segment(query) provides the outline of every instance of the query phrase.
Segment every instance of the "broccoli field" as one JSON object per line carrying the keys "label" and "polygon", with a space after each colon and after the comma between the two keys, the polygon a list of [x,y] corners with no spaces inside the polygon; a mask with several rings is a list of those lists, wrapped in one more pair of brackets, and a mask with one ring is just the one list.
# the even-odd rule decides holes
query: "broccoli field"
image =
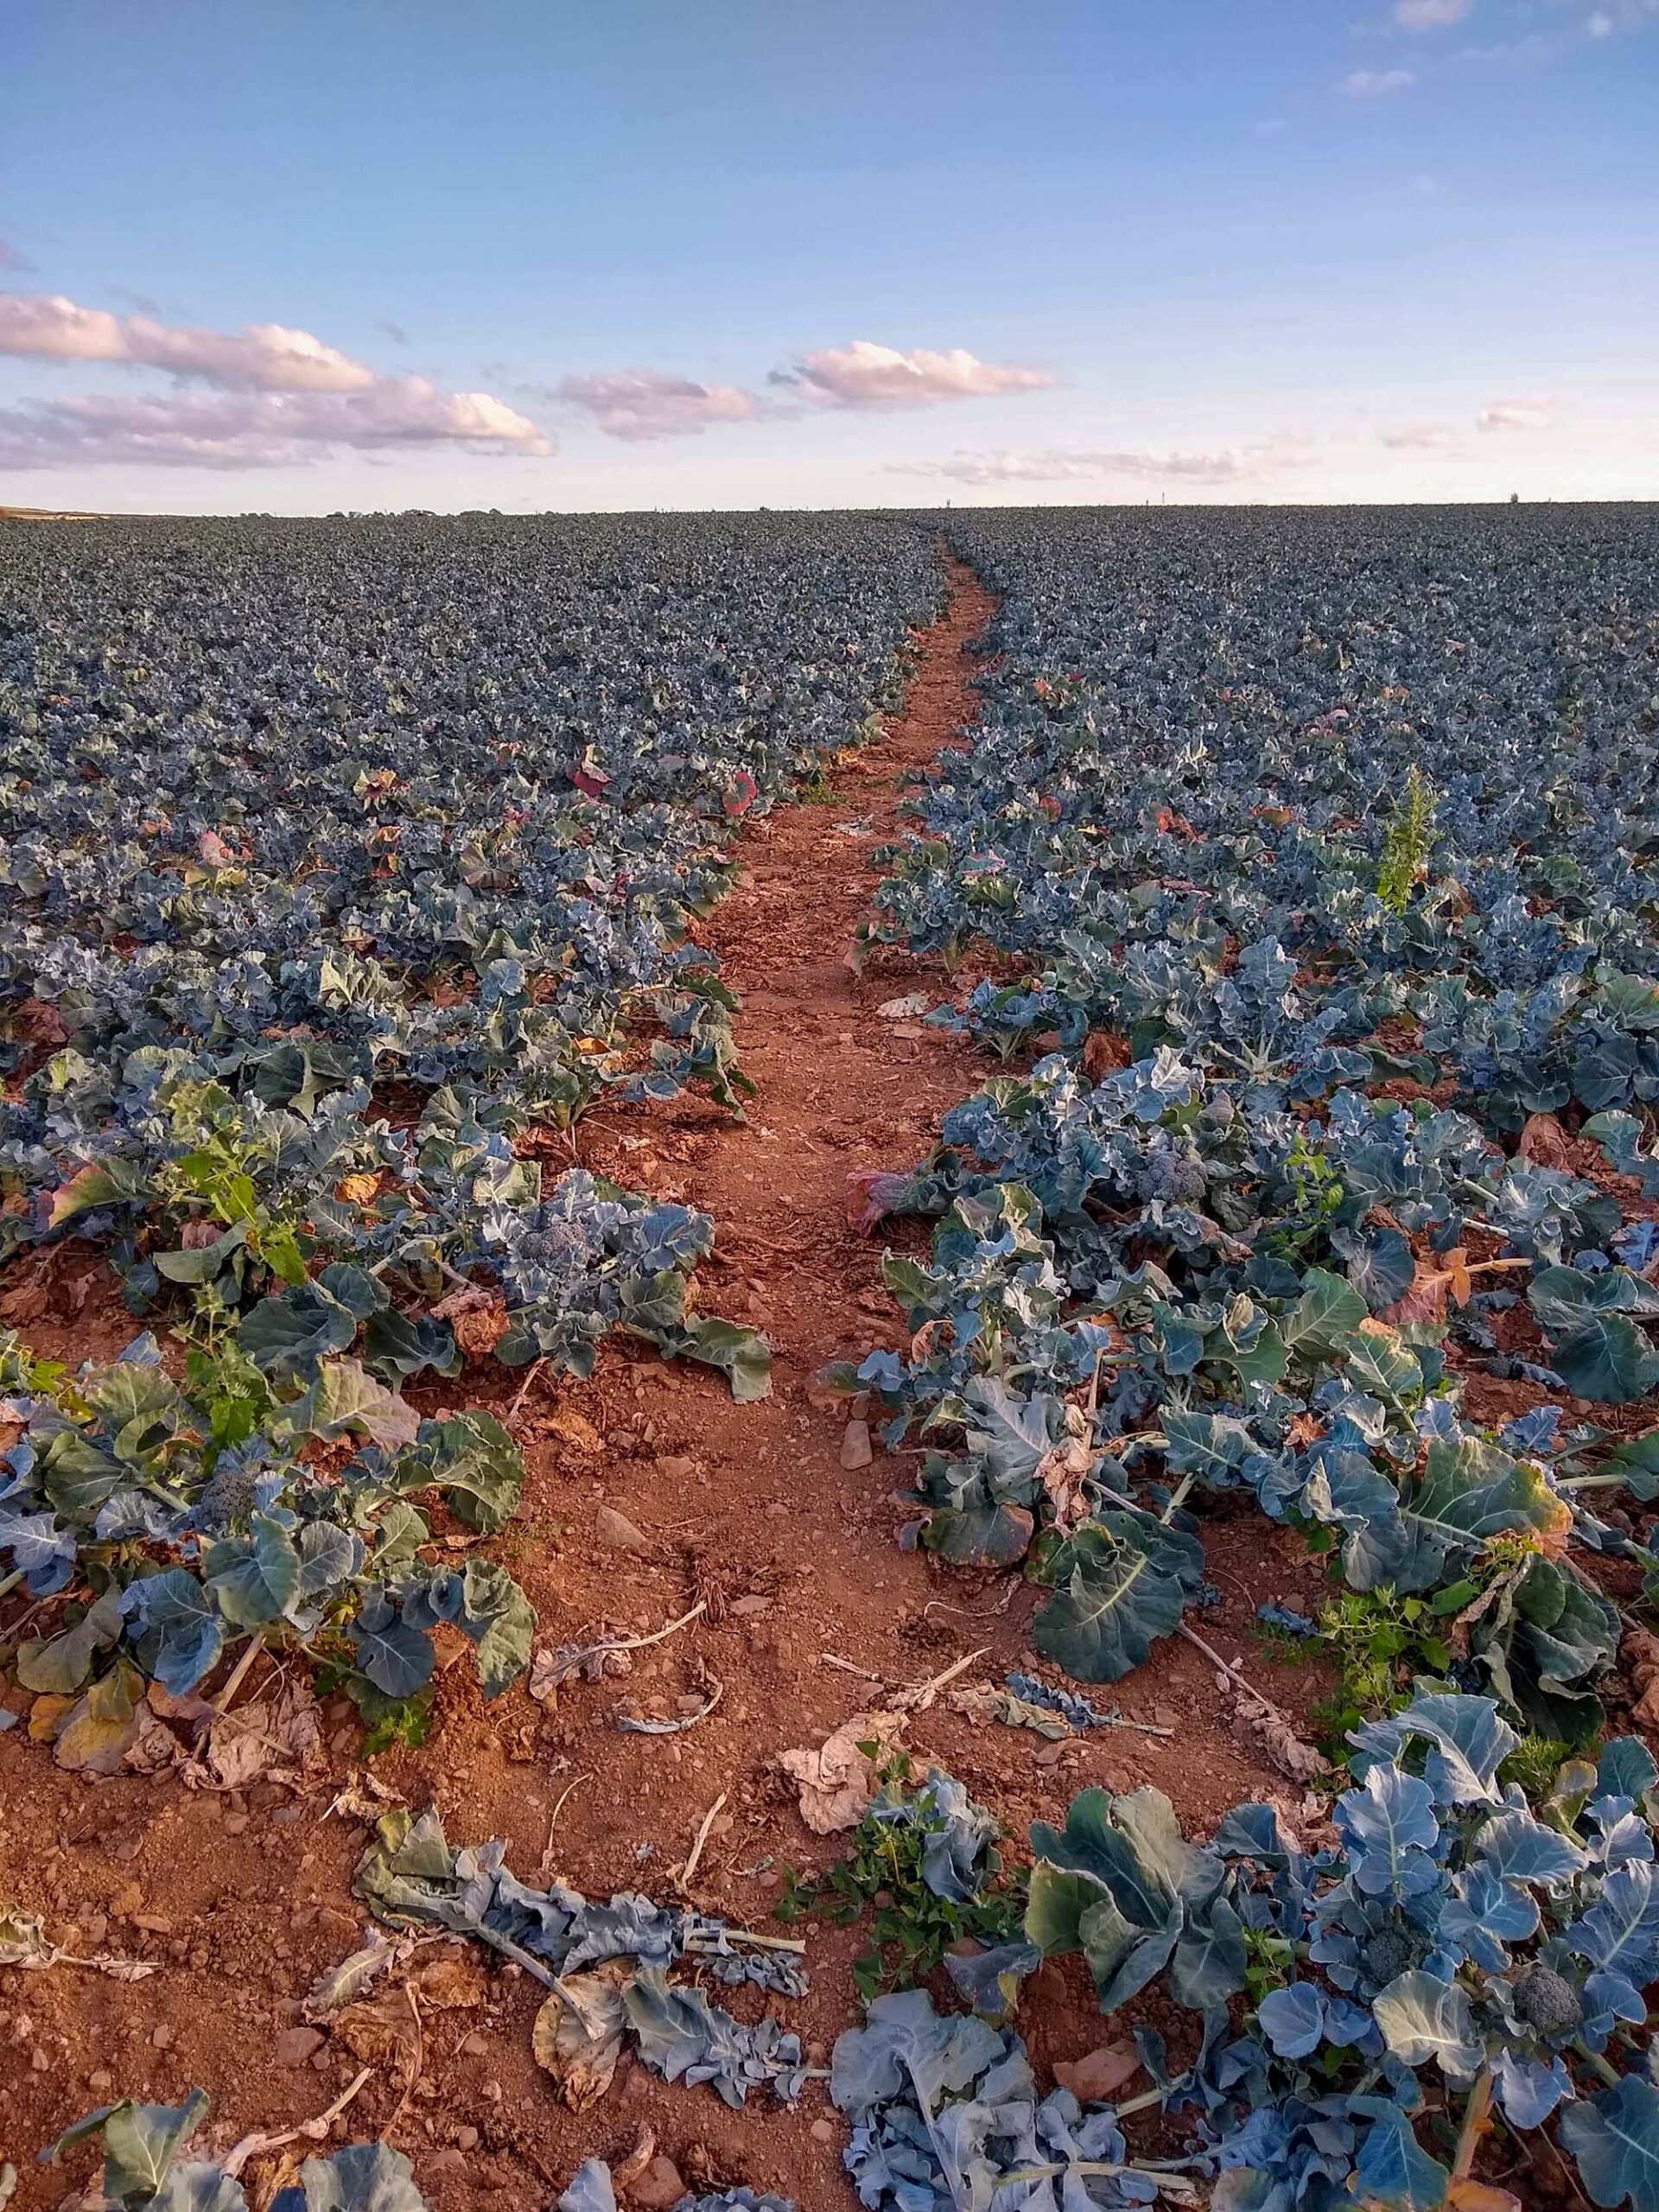
{"label": "broccoli field", "polygon": [[1659,2206],[1659,510],[1611,506],[7,522],[0,551],[0,2205],[384,2212],[481,2206],[989,2212]]}

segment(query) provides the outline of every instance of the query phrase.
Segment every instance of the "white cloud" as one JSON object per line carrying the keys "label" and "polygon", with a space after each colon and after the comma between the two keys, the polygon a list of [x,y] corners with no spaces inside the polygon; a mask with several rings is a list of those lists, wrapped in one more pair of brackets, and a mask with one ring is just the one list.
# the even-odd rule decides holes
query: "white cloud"
{"label": "white cloud", "polygon": [[378,379],[376,372],[304,331],[276,324],[249,325],[234,333],[170,325],[143,314],[124,316],[81,306],[62,296],[0,294],[0,353],[41,359],[113,362],[151,367],[229,387],[270,391],[354,391],[369,390]]}
{"label": "white cloud", "polygon": [[1477,428],[1483,432],[1535,432],[1552,428],[1559,416],[1559,402],[1549,395],[1538,395],[1495,401],[1482,409],[1477,417]]}
{"label": "white cloud", "polygon": [[1116,477],[1136,481],[1223,485],[1256,480],[1288,464],[1303,442],[1288,437],[1248,447],[1202,450],[1051,448],[1027,450],[1001,449],[982,454],[958,453],[944,460],[889,464],[887,473],[946,479],[981,486],[1018,482],[1058,482]]}
{"label": "white cloud", "polygon": [[1053,387],[1054,378],[1033,365],[986,363],[962,347],[943,352],[923,348],[906,353],[863,339],[844,346],[822,349],[804,355],[788,368],[772,372],[770,382],[791,388],[813,404],[854,409],[888,409],[931,405],[954,400],[1021,393]]}
{"label": "white cloud", "polygon": [[1395,21],[1402,28],[1414,31],[1434,29],[1449,26],[1465,19],[1472,10],[1474,0],[1396,0],[1394,13]]}
{"label": "white cloud", "polygon": [[110,363],[167,372],[184,385],[194,382],[218,387],[207,396],[180,388],[164,396],[29,401],[0,412],[0,459],[14,467],[140,461],[213,467],[259,467],[309,460],[330,449],[447,444],[534,454],[548,453],[552,445],[534,423],[486,392],[446,393],[419,375],[386,375],[337,351],[308,332],[275,324],[248,325],[233,333],[168,324],[146,313],[124,315],[85,307],[62,296],[0,294],[0,355],[59,361]]}
{"label": "white cloud", "polygon": [[16,469],[125,463],[236,468],[305,464],[341,447],[366,451],[448,445],[484,452],[549,453],[553,446],[536,425],[486,393],[447,394],[419,377],[378,378],[369,392],[177,392],[142,397],[79,396],[0,409],[0,465]]}
{"label": "white cloud", "polygon": [[602,374],[566,377],[550,395],[588,411],[607,435],[632,442],[700,432],[710,423],[751,421],[766,412],[766,402],[757,394],[730,385],[709,385],[666,372],[642,368]]}
{"label": "white cloud", "polygon": [[1342,82],[1341,90],[1346,97],[1365,99],[1382,98],[1406,89],[1416,82],[1414,73],[1408,69],[1395,67],[1383,70],[1363,69],[1351,73]]}

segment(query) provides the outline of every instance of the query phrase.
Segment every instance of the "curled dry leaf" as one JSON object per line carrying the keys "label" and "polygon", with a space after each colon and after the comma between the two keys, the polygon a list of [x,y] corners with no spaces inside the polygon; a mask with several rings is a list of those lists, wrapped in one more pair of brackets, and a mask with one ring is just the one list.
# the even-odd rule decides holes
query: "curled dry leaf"
{"label": "curled dry leaf", "polygon": [[408,1982],[390,1985],[373,1998],[352,2003],[340,2010],[330,2023],[331,2033],[362,2063],[373,2066],[391,2065],[401,2089],[408,2091],[419,2078],[423,2065],[424,2044],[416,1999]]}
{"label": "curled dry leaf", "polygon": [[399,1943],[377,1933],[368,1943],[318,1977],[308,1991],[302,2005],[302,2018],[310,2024],[323,2020],[346,2005],[363,1998],[382,1975],[410,1949],[407,1942]]}
{"label": "curled dry leaf", "polygon": [[556,1406],[537,1414],[534,1425],[538,1433],[556,1439],[573,1452],[584,1456],[597,1455],[605,1449],[604,1438],[586,1415],[572,1408]]}
{"label": "curled dry leaf", "polygon": [[1103,1077],[1130,1065],[1132,1055],[1125,1040],[1109,1030],[1090,1030],[1085,1039],[1082,1058],[1084,1072],[1090,1083],[1098,1083]]}
{"label": "curled dry leaf", "polygon": [[443,2011],[476,2008],[484,2004],[486,1987],[485,1976],[474,1959],[458,1952],[449,1952],[429,1961],[414,1977],[422,2007]]}
{"label": "curled dry leaf", "polygon": [[[459,1292],[435,1310],[450,1319],[457,1347],[465,1357],[481,1358],[492,1352],[511,1326],[505,1299],[493,1294],[477,1293],[475,1299]],[[445,1307],[455,1309],[445,1313]]]}
{"label": "curled dry leaf", "polygon": [[296,1681],[284,1683],[272,1700],[235,1709],[209,1722],[196,1758],[181,1766],[181,1777],[188,1787],[241,1790],[261,1780],[279,1781],[294,1786],[321,1764],[321,1729],[319,1707],[308,1682]]}
{"label": "curled dry leaf", "polygon": [[372,1826],[390,1808],[402,1806],[404,1802],[399,1794],[365,1769],[350,1777],[326,1809],[323,1817],[339,1816],[354,1818]]}
{"label": "curled dry leaf", "polygon": [[[586,1972],[565,1974],[538,2012],[533,2031],[533,2050],[537,2062],[555,2080],[566,2103],[575,2111],[582,2111],[604,2096],[611,2085],[628,2032],[624,1995],[637,1976],[637,1963],[614,1959]],[[655,2145],[653,2140],[642,2163],[648,2164]]]}
{"label": "curled dry leaf", "polygon": [[896,1206],[910,1177],[893,1171],[861,1171],[850,1173],[847,1179],[846,1210],[849,1224],[860,1236],[870,1236],[878,1224]]}
{"label": "curled dry leaf", "polygon": [[1059,1713],[1046,1710],[1019,1697],[1004,1688],[984,1682],[951,1689],[946,1700],[950,1709],[978,1726],[994,1722],[1007,1726],[1027,1728],[1054,1742],[1071,1738],[1075,1732],[1070,1722]]}
{"label": "curled dry leaf", "polygon": [[[1038,1464],[1034,1475],[1050,1499],[1055,1529],[1062,1537],[1072,1534],[1079,1524],[1090,1516],[1090,1503],[1084,1485],[1094,1462],[1092,1452],[1080,1437],[1071,1435],[1046,1452]],[[1068,1413],[1075,1413],[1077,1408],[1068,1408]]]}
{"label": "curled dry leaf", "polygon": [[556,1709],[559,1688],[574,1679],[594,1683],[608,1677],[625,1677],[632,1672],[633,1661],[629,1651],[588,1644],[569,1644],[534,1654],[528,1684],[529,1694],[549,1713]]}
{"label": "curled dry leaf", "polygon": [[613,2171],[613,2183],[619,2194],[627,2194],[643,2177],[655,2158],[657,2139],[653,2130],[647,2124],[641,2122],[633,2149]]}
{"label": "curled dry leaf", "polygon": [[802,1821],[815,1833],[827,1834],[856,1826],[876,1791],[876,1764],[860,1745],[874,1742],[885,1753],[902,1738],[906,1716],[890,1709],[855,1714],[816,1750],[798,1749],[782,1751],[776,1763],[798,1790]]}
{"label": "curled dry leaf", "polygon": [[1448,1299],[1459,1308],[1467,1303],[1472,1289],[1465,1253],[1460,1247],[1437,1257],[1442,1264],[1432,1265],[1419,1258],[1412,1284],[1404,1294],[1379,1317],[1385,1323],[1396,1328],[1417,1322],[1442,1322],[1446,1318]]}
{"label": "curled dry leaf", "polygon": [[103,1953],[87,1954],[74,1953],[52,1943],[46,1936],[44,1924],[39,1916],[0,1902],[0,1966],[36,1970],[65,1965],[98,1972],[116,1980],[130,1982],[143,1980],[160,1970],[157,1962],[128,1958]]}
{"label": "curled dry leaf", "polygon": [[1517,1154],[1547,1168],[1563,1169],[1570,1165],[1567,1135],[1554,1114],[1539,1112],[1527,1118],[1516,1146]]}
{"label": "curled dry leaf", "polygon": [[53,1294],[46,1283],[37,1281],[16,1285],[0,1297],[0,1319],[9,1326],[24,1328],[39,1320],[48,1312]]}
{"label": "curled dry leaf", "polygon": [[1231,1726],[1236,1738],[1294,1782],[1307,1783],[1330,1773],[1330,1765],[1319,1751],[1299,1736],[1283,1713],[1242,1688],[1233,1703]]}
{"label": "curled dry leaf", "polygon": [[1632,1628],[1625,1634],[1619,1653],[1637,1694],[1632,1706],[1632,1719],[1637,1727],[1659,1733],[1659,1637],[1643,1629]]}

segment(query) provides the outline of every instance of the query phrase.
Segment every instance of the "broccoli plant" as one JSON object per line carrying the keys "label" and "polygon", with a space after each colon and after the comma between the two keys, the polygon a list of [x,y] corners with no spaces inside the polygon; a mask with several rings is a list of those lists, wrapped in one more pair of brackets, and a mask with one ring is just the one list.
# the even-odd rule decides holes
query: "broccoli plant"
{"label": "broccoli plant", "polygon": [[[130,2099],[98,2109],[74,2124],[40,2154],[43,2161],[54,2162],[79,2143],[100,2138],[105,2156],[100,2185],[103,2199],[123,2212],[250,2212],[251,2202],[236,2169],[219,2160],[181,2158],[181,2153],[207,2116],[210,2101],[197,2088],[178,2107],[141,2104]],[[296,2184],[282,2188],[269,2202],[269,2212],[427,2212],[428,2200],[416,2185],[410,2160],[387,2143],[359,2143],[302,2163]]]}
{"label": "broccoli plant", "polygon": [[[17,1640],[12,1663],[21,1687],[59,1701],[53,1731],[61,1764],[109,1772],[120,1764],[142,1732],[145,1686],[153,1680],[175,1699],[196,1691],[234,1648],[255,1643],[306,1653],[351,1693],[373,1723],[397,1717],[426,1697],[437,1661],[432,1631],[447,1623],[472,1642],[485,1694],[495,1696],[527,1666],[535,1618],[525,1595],[505,1569],[480,1554],[456,1564],[427,1557],[432,1526],[416,1498],[439,1499],[463,1526],[486,1535],[500,1530],[517,1509],[524,1477],[522,1455],[499,1421],[481,1412],[427,1421],[355,1361],[323,1358],[332,1296],[321,1285],[311,1307],[265,1306],[258,1349],[281,1353],[287,1389],[308,1372],[307,1388],[273,1403],[262,1432],[226,1442],[213,1414],[167,1374],[155,1338],[139,1337],[115,1363],[71,1376],[34,1362],[10,1336],[0,1342],[0,1389],[11,1425],[0,1461],[0,1560],[13,1562],[0,1592],[22,1584],[35,1632]],[[312,1459],[311,1446],[364,1440],[342,1465]]]}
{"label": "broccoli plant", "polygon": [[1143,2024],[1136,2038],[1166,2111],[1192,2126],[1193,2148],[1218,2178],[1217,2203],[1321,2209],[1353,2197],[1420,2209],[1476,2202],[1463,2183],[1495,2113],[1519,2138],[1552,2121],[1598,2205],[1659,2206],[1659,2094],[1649,2063],[1646,1991],[1659,1977],[1659,1885],[1654,1845],[1656,1764],[1637,1738],[1612,1739],[1595,1766],[1570,1761],[1539,1815],[1498,1772],[1519,1741],[1490,1699],[1432,1694],[1354,1733],[1359,1782],[1336,1800],[1332,1845],[1305,1853],[1269,1805],[1236,1808],[1204,1847],[1184,1840],[1166,1798],[1147,1788],[1117,1798],[1095,1789],[1074,1800],[1063,1829],[1038,1825],[1026,1929],[1033,1958],[1080,1952],[1108,2012],[1154,1988],[1200,2017],[1195,2060],[1173,2072],[1160,2034]]}
{"label": "broccoli plant", "polygon": [[910,1788],[910,1758],[899,1753],[881,1769],[879,1789],[855,1833],[849,1854],[817,1880],[804,1883],[791,1871],[775,1917],[790,1923],[819,1913],[836,1925],[848,1927],[870,1913],[872,1947],[853,1963],[854,1985],[867,2005],[883,1991],[917,1983],[938,1967],[965,1938],[988,1948],[1007,1942],[1019,1933],[1024,1896],[1022,1878],[1006,1877],[995,1843],[996,1824],[949,1773],[932,1766],[919,1788]]}

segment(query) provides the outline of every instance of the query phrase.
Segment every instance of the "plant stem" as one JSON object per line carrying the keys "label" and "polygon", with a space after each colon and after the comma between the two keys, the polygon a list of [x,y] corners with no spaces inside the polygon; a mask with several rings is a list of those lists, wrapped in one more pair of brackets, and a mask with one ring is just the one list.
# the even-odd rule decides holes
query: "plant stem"
{"label": "plant stem", "polygon": [[1480,2141],[1493,2125],[1490,2117],[1493,2090],[1493,2075],[1490,2065],[1483,2068],[1466,2105],[1452,2168],[1452,2179],[1454,2183],[1470,2176]]}
{"label": "plant stem", "polygon": [[1185,1498],[1195,1479],[1195,1473],[1190,1471],[1183,1477],[1160,1516],[1160,1522],[1165,1525],[1168,1525]]}

